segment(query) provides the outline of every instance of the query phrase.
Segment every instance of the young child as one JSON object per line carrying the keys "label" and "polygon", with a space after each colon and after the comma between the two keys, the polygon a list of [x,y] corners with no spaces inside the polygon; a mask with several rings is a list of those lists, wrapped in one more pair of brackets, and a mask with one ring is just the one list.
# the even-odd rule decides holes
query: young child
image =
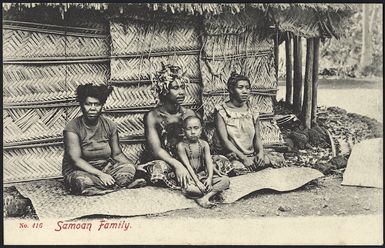
{"label": "young child", "polygon": [[[187,197],[195,199],[200,206],[207,208],[214,206],[216,204],[210,201],[211,197],[229,188],[230,182],[228,177],[223,175],[216,169],[214,167],[212,160],[208,143],[200,138],[202,131],[202,127],[201,120],[196,116],[190,116],[185,119],[183,124],[185,136],[185,139],[177,145],[177,153],[182,162],[186,167],[193,181],[188,186],[183,189],[183,192]],[[215,171],[217,175],[213,175]]]}

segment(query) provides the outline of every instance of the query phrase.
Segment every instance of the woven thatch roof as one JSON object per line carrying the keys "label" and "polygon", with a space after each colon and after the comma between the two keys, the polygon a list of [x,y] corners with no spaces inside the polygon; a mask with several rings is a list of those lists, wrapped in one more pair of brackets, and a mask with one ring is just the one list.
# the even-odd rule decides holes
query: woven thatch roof
{"label": "woven thatch roof", "polygon": [[150,3],[146,4],[128,3],[58,3],[3,3],[3,7],[6,11],[14,6],[28,8],[32,8],[41,5],[56,7],[62,7],[65,9],[72,7],[87,9],[102,10],[106,10],[113,6],[117,6],[121,8],[134,5],[147,5],[147,7],[153,10],[160,10],[174,12],[186,12],[192,14],[204,14],[202,13],[219,14],[228,11],[235,13],[239,12],[246,7],[250,7],[262,10],[269,8],[281,9],[282,10],[294,8],[305,10],[313,10],[329,12],[344,11],[352,11],[355,7],[351,4],[336,4],[314,3],[301,3],[279,4],[244,3],[235,4],[233,3]]}
{"label": "woven thatch roof", "polygon": [[305,37],[329,37],[333,36],[338,37],[341,29],[343,28],[344,20],[351,16],[356,10],[357,6],[353,4],[295,3],[285,4],[251,3],[154,3],[3,3],[3,8],[5,12],[17,9],[21,11],[27,8],[32,8],[46,6],[53,8],[58,8],[61,12],[65,12],[71,8],[101,11],[107,15],[112,16],[120,16],[132,13],[144,12],[147,10],[159,14],[165,13],[172,14],[180,14],[186,16],[212,16],[224,14],[235,14],[245,11],[256,11],[263,14],[268,20],[271,26],[275,26],[282,32],[290,32]]}

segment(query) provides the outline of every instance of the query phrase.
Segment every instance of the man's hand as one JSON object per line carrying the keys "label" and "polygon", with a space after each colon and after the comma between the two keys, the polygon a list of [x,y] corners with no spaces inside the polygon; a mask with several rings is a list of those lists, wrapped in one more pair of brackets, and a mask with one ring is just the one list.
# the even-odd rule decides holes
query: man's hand
{"label": "man's hand", "polygon": [[115,180],[114,179],[111,175],[101,172],[98,176],[102,182],[105,186],[111,186],[115,184]]}

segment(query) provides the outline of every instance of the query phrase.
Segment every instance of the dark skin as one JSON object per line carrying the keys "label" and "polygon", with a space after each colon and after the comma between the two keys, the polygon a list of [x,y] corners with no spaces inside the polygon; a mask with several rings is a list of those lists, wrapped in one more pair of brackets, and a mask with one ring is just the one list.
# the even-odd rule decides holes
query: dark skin
{"label": "dark skin", "polygon": [[[259,120],[258,118],[254,124],[255,130],[255,135],[253,140],[254,148],[256,155],[252,158],[248,156],[238,149],[229,139],[225,123],[221,115],[217,112],[215,116],[215,122],[216,126],[221,142],[226,150],[230,152],[234,152],[244,165],[250,169],[255,170],[256,168],[264,165],[264,159],[263,148],[260,133],[260,129]],[[244,80],[239,80],[234,87],[229,89],[230,97],[230,101],[226,102],[226,105],[230,108],[236,109],[237,111],[242,112],[247,111],[247,102],[250,95],[250,83]]]}
{"label": "dark skin", "polygon": [[[189,173],[182,163],[175,158],[170,155],[166,150],[162,148],[160,137],[157,131],[156,127],[161,124],[163,118],[157,114],[157,110],[153,109],[145,116],[145,135],[148,147],[153,154],[156,159],[159,159],[164,161],[173,167],[178,181],[182,187],[186,186],[192,178],[190,177]],[[168,123],[176,123],[180,121],[178,117],[178,111],[185,97],[185,86],[183,83],[171,82],[169,91],[162,99],[162,105],[156,108],[167,115]],[[186,109],[186,115],[196,115],[192,110]]]}
{"label": "dark skin", "polygon": [[[105,186],[110,186],[115,184],[115,179],[110,175],[105,173],[98,169],[94,167],[82,158],[82,154],[80,142],[78,135],[76,133],[68,132],[64,132],[64,140],[65,150],[76,167],[100,178],[100,179]],[[94,126],[98,123],[101,113],[103,106],[99,99],[92,97],[87,97],[84,103],[81,104],[81,108],[83,113],[83,117],[85,122],[88,126]],[[109,142],[111,149],[111,157],[118,163],[131,163],[121,150],[119,143],[119,138],[117,133],[114,134]]]}
{"label": "dark skin", "polygon": [[[208,143],[200,138],[202,131],[202,127],[199,119],[192,119],[187,122],[184,128],[185,135],[187,140],[179,143],[178,143],[177,147],[177,151],[180,158],[183,163],[189,172],[193,180],[202,193],[210,192],[212,188],[212,179],[214,170],[214,166],[211,158],[210,149]],[[203,145],[203,154],[207,172],[208,172],[208,176],[205,184],[199,181],[197,174],[194,171],[191,164],[193,162],[198,164],[202,161],[189,161],[187,154],[187,143],[196,144],[200,141]],[[194,154],[195,157],[198,154]]]}

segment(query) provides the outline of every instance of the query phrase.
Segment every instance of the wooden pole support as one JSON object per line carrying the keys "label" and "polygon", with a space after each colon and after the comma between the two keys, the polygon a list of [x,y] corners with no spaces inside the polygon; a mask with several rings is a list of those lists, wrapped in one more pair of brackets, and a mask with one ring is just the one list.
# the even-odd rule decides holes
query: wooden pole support
{"label": "wooden pole support", "polygon": [[303,105],[302,114],[301,116],[304,124],[306,128],[311,128],[311,122],[312,100],[312,75],[313,65],[314,49],[314,45],[313,38],[308,38],[307,40],[306,57],[305,78],[304,85],[304,94]]}
{"label": "wooden pole support", "polygon": [[294,69],[293,100],[294,113],[298,114],[301,112],[302,106],[302,87],[303,83],[302,78],[302,52],[301,41],[301,37],[297,36],[295,36],[294,41]]}
{"label": "wooden pole support", "polygon": [[314,55],[313,62],[312,81],[312,108],[311,121],[313,127],[317,122],[317,104],[318,84],[318,80],[319,60],[319,54],[320,38],[314,38]]}
{"label": "wooden pole support", "polygon": [[293,71],[293,66],[292,59],[293,54],[292,47],[292,40],[291,36],[288,32],[286,38],[285,42],[286,60],[286,94],[285,99],[286,103],[291,105],[293,102]]}

